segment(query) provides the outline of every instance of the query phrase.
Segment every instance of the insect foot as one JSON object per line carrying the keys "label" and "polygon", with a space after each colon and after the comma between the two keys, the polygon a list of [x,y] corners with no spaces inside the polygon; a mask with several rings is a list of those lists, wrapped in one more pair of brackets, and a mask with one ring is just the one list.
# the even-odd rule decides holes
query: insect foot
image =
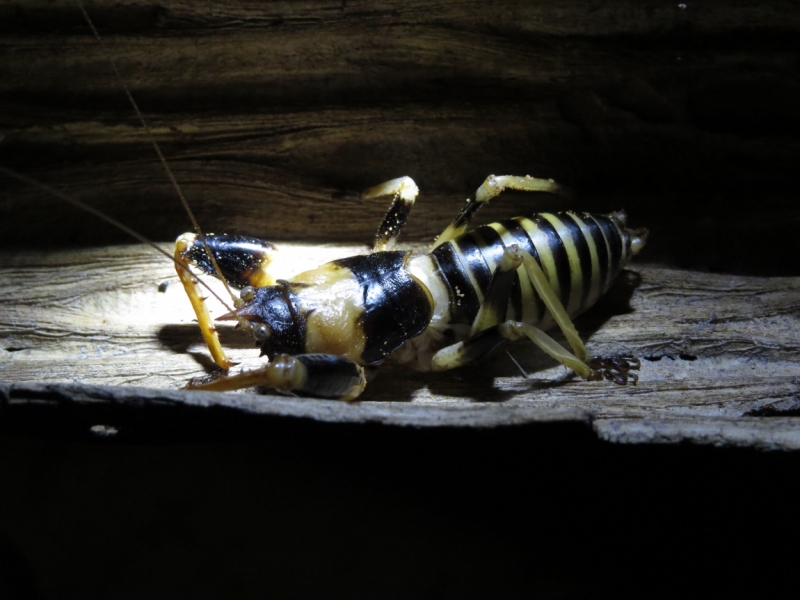
{"label": "insect foot", "polygon": [[605,358],[598,356],[594,356],[589,359],[587,363],[589,367],[598,372],[602,377],[619,385],[626,385],[629,381],[632,385],[636,385],[638,378],[638,374],[629,372],[640,369],[641,364],[639,359],[631,356]]}

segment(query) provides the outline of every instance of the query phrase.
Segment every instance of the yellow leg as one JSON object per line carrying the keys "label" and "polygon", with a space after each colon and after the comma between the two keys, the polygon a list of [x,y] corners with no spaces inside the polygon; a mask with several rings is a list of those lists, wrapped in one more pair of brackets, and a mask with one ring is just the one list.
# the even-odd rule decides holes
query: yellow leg
{"label": "yellow leg", "polygon": [[583,378],[589,380],[597,380],[602,379],[602,374],[588,365],[559,344],[543,331],[533,325],[509,320],[477,334],[466,340],[444,348],[435,354],[432,360],[431,371],[441,371],[457,368],[484,356],[499,346],[509,341],[515,341],[523,337],[528,337],[541,349],[550,356]]}
{"label": "yellow leg", "polygon": [[528,253],[523,250],[523,264],[535,291],[540,297],[562,331],[576,356],[584,363],[588,358],[588,353],[568,313],[554,292],[546,276],[536,260]]}
{"label": "yellow leg", "polygon": [[377,232],[373,248],[373,252],[389,251],[395,246],[400,232],[405,223],[419,193],[418,187],[410,177],[406,176],[382,183],[367,190],[361,194],[362,199],[372,199],[392,195],[393,197],[392,203]]}
{"label": "yellow leg", "polygon": [[505,315],[516,269],[523,263],[522,253],[517,245],[515,244],[506,249],[496,268],[478,313],[472,325],[470,333],[471,337],[482,331],[499,324]]}
{"label": "yellow leg", "polygon": [[532,325],[519,322],[509,321],[498,326],[502,336],[512,341],[524,336],[529,338],[537,346],[553,358],[575,372],[579,376],[586,380],[601,380],[603,375],[586,364],[585,360],[572,354],[542,330]]}
{"label": "yellow leg", "polygon": [[228,391],[258,386],[269,387],[280,391],[350,401],[358,397],[363,391],[367,383],[364,368],[360,365],[339,356],[316,354],[289,355],[283,354],[274,357],[270,363],[260,368],[231,375],[219,374],[193,379],[187,385],[187,389],[214,391]]}
{"label": "yellow leg", "polygon": [[177,240],[174,255],[175,260],[182,266],[176,265],[176,270],[194,310],[204,339],[215,363],[223,369],[227,369],[237,364],[229,359],[221,346],[216,329],[205,302],[205,297],[201,296],[198,290],[197,281],[189,270],[189,264],[185,257],[185,253],[193,241],[193,236],[184,235]]}
{"label": "yellow leg", "polygon": [[558,193],[564,190],[552,180],[536,178],[529,176],[518,176],[506,175],[498,176],[490,175],[477,190],[474,196],[469,198],[466,205],[455,219],[434,242],[432,249],[459,236],[466,231],[468,225],[474,215],[481,207],[506,189],[511,189],[521,191]]}

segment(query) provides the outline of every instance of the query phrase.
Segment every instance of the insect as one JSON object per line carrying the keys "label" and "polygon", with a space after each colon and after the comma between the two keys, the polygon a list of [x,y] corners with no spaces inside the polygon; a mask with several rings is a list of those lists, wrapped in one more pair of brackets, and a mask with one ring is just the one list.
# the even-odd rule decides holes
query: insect
{"label": "insect", "polygon": [[[292,393],[352,400],[364,391],[370,371],[389,358],[423,371],[440,371],[460,367],[480,358],[506,342],[526,338],[587,381],[606,378],[621,384],[637,378],[628,371],[639,367],[636,359],[590,359],[571,319],[593,305],[627,263],[644,245],[648,231],[627,229],[625,212],[603,215],[569,212],[518,217],[466,231],[476,211],[504,190],[558,192],[555,182],[526,176],[489,176],[435,242],[429,253],[420,255],[392,250],[419,192],[409,176],[392,180],[363,192],[364,199],[392,196],[392,203],[378,230],[371,253],[337,260],[281,281],[269,274],[275,247],[261,240],[241,236],[184,234],[177,241],[175,252],[178,274],[191,301],[204,338],[219,369],[214,375],[190,381],[188,388],[222,391],[261,385]],[[227,284],[242,291],[236,308],[218,319],[235,321],[250,332],[268,363],[261,368],[229,376],[227,370],[234,365],[225,354],[191,269],[192,265],[211,275],[221,274]],[[556,342],[544,330],[558,326],[567,338],[571,352]]]}
{"label": "insect", "polygon": [[[553,180],[506,175],[488,177],[437,239],[428,253],[418,254],[393,250],[419,192],[410,176],[392,180],[363,192],[364,200],[391,197],[390,207],[379,227],[371,253],[334,261],[283,280],[274,276],[275,247],[266,241],[235,235],[184,234],[178,238],[172,260],[197,317],[201,333],[219,370],[215,374],[190,381],[187,388],[221,391],[258,386],[304,395],[351,400],[361,395],[371,374],[384,360],[394,360],[424,371],[442,371],[469,364],[508,342],[525,337],[585,380],[606,378],[621,384],[636,380],[637,360],[624,358],[590,358],[571,319],[592,306],[645,243],[647,230],[627,228],[624,211],[602,216],[570,212],[519,217],[467,230],[476,212],[505,189],[533,192],[559,192],[559,186]],[[192,267],[217,278],[240,292],[232,308],[217,320],[231,320],[250,333],[268,363],[254,370],[230,374],[234,364],[224,352]],[[563,332],[572,351],[563,347],[544,331],[556,326]]]}

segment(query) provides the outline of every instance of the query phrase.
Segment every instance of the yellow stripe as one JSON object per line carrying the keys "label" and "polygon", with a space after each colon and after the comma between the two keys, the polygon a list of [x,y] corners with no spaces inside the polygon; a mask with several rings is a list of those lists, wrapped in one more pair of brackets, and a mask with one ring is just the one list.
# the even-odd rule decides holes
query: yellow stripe
{"label": "yellow stripe", "polygon": [[[521,294],[521,298],[522,316],[514,314],[515,319],[526,323],[537,324],[540,318],[537,307],[535,292],[525,270],[524,265],[520,265],[517,270],[517,274],[520,286]],[[508,247],[517,243],[513,235],[504,227],[498,223],[493,223],[488,226],[495,230],[501,238],[505,246]],[[509,310],[513,307],[509,298]]]}
{"label": "yellow stripe", "polygon": [[583,266],[580,261],[579,255],[570,231],[564,224],[558,216],[550,213],[542,213],[540,216],[549,222],[553,226],[564,243],[564,246],[567,253],[570,269],[571,285],[570,296],[566,305],[566,310],[569,315],[575,315],[580,309],[580,305],[583,288],[582,281],[582,270]]}
{"label": "yellow stripe", "polygon": [[591,271],[592,271],[590,292],[587,298],[586,308],[594,304],[601,294],[600,283],[600,271],[599,258],[595,242],[588,227],[583,219],[577,213],[569,212],[577,224],[578,223],[589,248],[591,259]]}
{"label": "yellow stripe", "polygon": [[[549,239],[548,235],[542,232],[536,223],[530,219],[523,217],[518,217],[517,220],[526,231],[533,244],[538,254],[542,269],[555,296],[560,299],[561,297],[561,292],[558,280],[556,267],[548,241]],[[556,322],[547,310],[545,315],[541,315],[538,320],[540,325],[543,329],[547,328]]]}

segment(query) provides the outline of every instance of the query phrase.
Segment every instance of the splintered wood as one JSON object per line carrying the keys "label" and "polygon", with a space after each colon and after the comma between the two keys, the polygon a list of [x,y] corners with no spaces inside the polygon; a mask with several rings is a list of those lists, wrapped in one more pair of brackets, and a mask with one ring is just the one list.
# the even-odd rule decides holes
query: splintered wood
{"label": "splintered wood", "polygon": [[[601,302],[576,322],[592,354],[626,353],[642,358],[641,378],[637,386],[620,387],[607,382],[583,382],[524,342],[507,348],[528,376],[524,376],[503,349],[474,367],[443,373],[419,373],[388,364],[356,404],[267,395],[198,393],[179,390],[186,380],[213,367],[172,265],[141,246],[117,246],[75,251],[3,253],[0,274],[0,318],[3,328],[0,340],[0,380],[6,403],[50,402],[161,402],[228,406],[256,413],[294,415],[337,421],[374,421],[419,426],[492,426],[536,421],[569,420],[591,422],[601,438],[621,442],[673,442],[685,440],[722,445],[753,445],[765,448],[800,448],[800,432],[792,416],[800,413],[800,278],[762,278],[691,272],[633,264]],[[366,252],[365,247],[287,245],[280,252],[300,270],[326,260]],[[258,353],[248,336],[229,327],[221,330],[223,342],[243,365],[258,365]]]}

